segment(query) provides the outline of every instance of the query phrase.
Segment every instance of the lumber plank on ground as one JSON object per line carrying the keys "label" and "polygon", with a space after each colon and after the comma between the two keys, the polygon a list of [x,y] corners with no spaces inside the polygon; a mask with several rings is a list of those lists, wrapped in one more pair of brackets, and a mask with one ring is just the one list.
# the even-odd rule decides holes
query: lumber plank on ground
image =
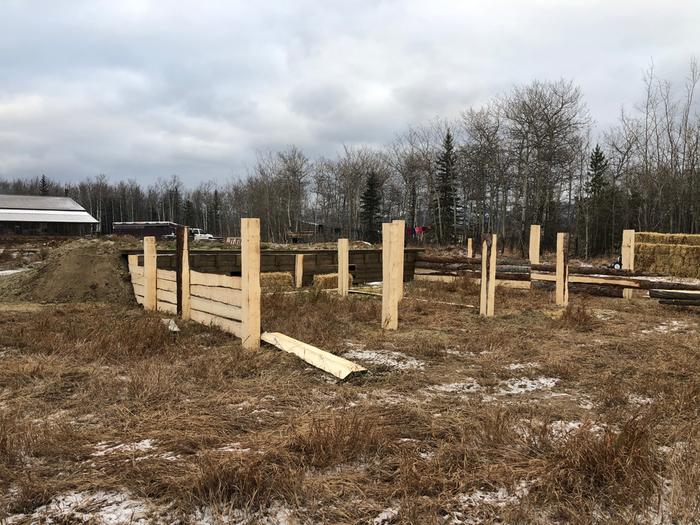
{"label": "lumber plank on ground", "polygon": [[191,311],[191,320],[209,326],[216,326],[227,332],[239,337],[241,336],[242,327],[239,321],[228,319],[197,310],[196,310],[192,304]]}
{"label": "lumber plank on ground", "polygon": [[217,286],[219,287],[237,289],[241,290],[241,277],[209,273],[203,273],[192,270],[190,270],[190,285],[196,285]]}
{"label": "lumber plank on ground", "polygon": [[282,350],[293,354],[310,364],[341,379],[345,379],[351,376],[365,372],[365,368],[346,359],[290,337],[278,332],[264,332],[261,336],[262,340]]}
{"label": "lumber plank on ground", "polygon": [[199,297],[193,296],[191,298],[191,309],[229,319],[240,321],[242,320],[242,314],[241,307],[210,300]]}

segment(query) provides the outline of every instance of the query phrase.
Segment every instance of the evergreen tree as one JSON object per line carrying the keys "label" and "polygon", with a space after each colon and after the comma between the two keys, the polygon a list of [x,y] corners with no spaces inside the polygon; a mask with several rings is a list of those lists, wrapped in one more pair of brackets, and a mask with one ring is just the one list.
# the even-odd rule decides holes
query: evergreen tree
{"label": "evergreen tree", "polygon": [[456,157],[453,136],[448,128],[444,138],[442,149],[437,159],[437,166],[438,170],[437,177],[435,205],[435,215],[437,222],[437,234],[439,243],[451,243],[455,241],[456,229],[458,222],[459,205],[457,188]]}
{"label": "evergreen tree", "polygon": [[40,194],[44,196],[48,195],[49,193],[48,182],[46,177],[43,173],[40,180]]}
{"label": "evergreen tree", "polygon": [[610,197],[611,197],[610,186],[608,179],[608,161],[599,145],[596,145],[590,156],[588,175],[589,179],[586,185],[586,201],[587,206],[585,222],[586,256],[594,255],[605,252],[608,245],[607,241],[610,230],[609,225],[612,215]]}
{"label": "evergreen tree", "polygon": [[370,242],[376,242],[379,237],[378,231],[381,220],[381,182],[378,175],[375,171],[370,171],[368,175],[365,189],[360,198],[360,217],[366,240]]}
{"label": "evergreen tree", "polygon": [[187,198],[184,204],[183,212],[184,224],[190,227],[196,227],[196,215],[193,202]]}

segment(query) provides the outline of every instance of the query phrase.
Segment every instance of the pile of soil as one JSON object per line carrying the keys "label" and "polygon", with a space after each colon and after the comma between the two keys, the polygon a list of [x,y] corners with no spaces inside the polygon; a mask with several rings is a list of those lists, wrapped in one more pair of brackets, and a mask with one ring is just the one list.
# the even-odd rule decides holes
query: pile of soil
{"label": "pile of soil", "polygon": [[51,250],[41,265],[28,271],[0,279],[0,298],[53,303],[78,302],[106,302],[122,304],[133,304],[135,300],[130,284],[128,271],[117,247],[113,241],[96,239],[78,239],[63,244]]}

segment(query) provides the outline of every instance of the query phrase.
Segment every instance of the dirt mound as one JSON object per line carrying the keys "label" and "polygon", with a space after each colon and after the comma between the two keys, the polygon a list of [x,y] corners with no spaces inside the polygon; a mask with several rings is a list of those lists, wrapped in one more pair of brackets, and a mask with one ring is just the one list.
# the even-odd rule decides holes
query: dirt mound
{"label": "dirt mound", "polygon": [[130,304],[135,301],[129,282],[128,271],[114,242],[97,239],[79,239],[61,245],[50,252],[41,266],[0,280],[0,298],[12,298],[40,302],[109,302],[121,304]]}

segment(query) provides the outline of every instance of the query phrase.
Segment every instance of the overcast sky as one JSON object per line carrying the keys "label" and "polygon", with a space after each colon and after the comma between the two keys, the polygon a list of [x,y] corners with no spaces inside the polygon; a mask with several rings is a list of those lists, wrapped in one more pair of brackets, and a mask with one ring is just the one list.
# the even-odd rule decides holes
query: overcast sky
{"label": "overcast sky", "polygon": [[259,151],[296,144],[310,156],[335,156],[344,144],[383,145],[408,126],[439,117],[456,118],[466,107],[479,105],[514,85],[540,80],[572,79],[580,85],[599,130],[616,121],[621,104],[631,108],[643,95],[642,77],[652,60],[659,75],[682,85],[691,56],[700,56],[700,2],[696,0],[497,0],[326,1],[88,0],[0,0],[0,177],[46,175],[65,182],[104,172],[112,180],[134,178],[145,183],[177,173],[190,187],[210,178],[221,182],[244,175]]}

